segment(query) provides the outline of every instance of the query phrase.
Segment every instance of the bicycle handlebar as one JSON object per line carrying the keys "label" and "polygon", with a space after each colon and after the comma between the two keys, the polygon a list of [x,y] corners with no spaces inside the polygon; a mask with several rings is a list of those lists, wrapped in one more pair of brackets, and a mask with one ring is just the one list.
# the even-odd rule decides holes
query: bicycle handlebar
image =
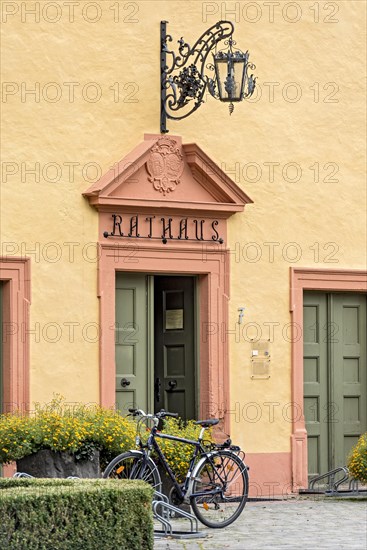
{"label": "bicycle handlebar", "polygon": [[178,413],[173,413],[166,411],[163,409],[157,413],[153,414],[146,414],[143,410],[139,409],[128,408],[128,412],[132,414],[132,416],[141,416],[153,418],[158,418],[171,417],[176,418],[178,417]]}
{"label": "bicycle handlebar", "polygon": [[145,412],[139,409],[129,408],[128,410],[131,415],[136,416],[146,416]]}
{"label": "bicycle handlebar", "polygon": [[160,417],[166,417],[164,416],[176,418],[179,416],[178,413],[173,413],[166,411],[162,409],[162,410],[158,412],[160,413],[156,413],[156,416],[160,415]]}

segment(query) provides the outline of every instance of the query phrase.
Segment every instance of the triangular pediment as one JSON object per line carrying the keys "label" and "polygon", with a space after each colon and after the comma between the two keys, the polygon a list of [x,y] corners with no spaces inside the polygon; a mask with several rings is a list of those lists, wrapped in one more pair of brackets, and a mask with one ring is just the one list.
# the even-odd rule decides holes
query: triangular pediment
{"label": "triangular pediment", "polygon": [[110,169],[106,174],[90,187],[83,194],[97,210],[108,211],[121,209],[133,211],[139,209],[140,211],[165,208],[180,212],[200,212],[215,213],[225,218],[244,209],[245,204],[253,202],[206,154],[197,144],[183,144],[180,136],[150,135],[145,135],[144,141]]}

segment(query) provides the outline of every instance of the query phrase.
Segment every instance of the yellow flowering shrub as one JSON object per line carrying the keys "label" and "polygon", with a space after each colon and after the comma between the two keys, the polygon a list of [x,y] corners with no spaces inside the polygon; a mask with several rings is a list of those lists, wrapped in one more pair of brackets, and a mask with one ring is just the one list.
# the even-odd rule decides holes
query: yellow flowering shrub
{"label": "yellow flowering shrub", "polygon": [[19,459],[43,449],[49,449],[55,451],[66,451],[74,454],[77,459],[85,459],[92,456],[95,450],[100,450],[103,465],[116,455],[133,447],[136,428],[135,423],[119,414],[119,412],[94,405],[92,406],[80,405],[69,407],[61,396],[56,396],[49,405],[42,407],[36,403],[35,411],[28,415],[17,412],[10,414],[0,415],[0,463],[7,463]]}
{"label": "yellow flowering shrub", "polygon": [[[134,419],[122,416],[118,411],[102,408],[96,405],[89,406],[83,404],[71,406],[67,404],[62,396],[57,395],[47,406],[35,405],[35,410],[28,415],[18,412],[0,415],[0,463],[12,462],[43,449],[69,452],[79,460],[91,458],[96,450],[100,450],[100,460],[102,470],[116,455],[135,448],[137,424]],[[157,440],[178,480],[184,481],[194,446],[162,439]],[[172,435],[196,441],[201,428],[192,421],[185,422],[180,419],[171,418],[164,421],[163,432]],[[145,444],[150,433],[143,424],[139,434]],[[210,430],[206,430],[206,440],[212,442]]]}
{"label": "yellow flowering shrub", "polygon": [[30,418],[15,414],[5,414],[0,416],[0,463],[7,463],[19,459],[32,453],[34,448],[33,437],[33,426]]}
{"label": "yellow flowering shrub", "polygon": [[356,445],[353,447],[348,459],[348,468],[350,473],[353,478],[363,482],[367,483],[367,432],[359,438],[359,439]]}
{"label": "yellow flowering shrub", "polygon": [[99,444],[102,450],[101,454],[102,461],[104,466],[118,454],[122,453],[135,447],[136,425],[134,421],[122,416],[118,411],[106,409],[97,408],[93,420],[93,437],[95,442]]}

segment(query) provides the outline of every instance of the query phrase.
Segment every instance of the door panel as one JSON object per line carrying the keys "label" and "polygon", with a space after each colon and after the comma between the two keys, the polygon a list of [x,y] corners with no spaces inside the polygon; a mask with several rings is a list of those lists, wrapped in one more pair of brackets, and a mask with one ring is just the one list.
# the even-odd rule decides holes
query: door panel
{"label": "door panel", "polygon": [[328,405],[327,390],[327,353],[326,328],[327,324],[326,309],[327,304],[325,295],[314,293],[308,293],[304,298],[304,406],[306,426],[308,434],[308,453],[309,475],[313,477],[321,472],[327,471],[328,465],[328,441],[327,424],[325,420]]}
{"label": "door panel", "polygon": [[357,441],[360,434],[367,430],[367,409],[366,334],[366,299],[365,295],[345,294],[330,295],[332,321],[339,330],[332,345],[333,349],[331,368],[333,383],[333,399],[340,410],[336,412],[339,421],[334,434],[332,449],[332,463],[338,465],[344,465],[351,448]]}
{"label": "door panel", "polygon": [[308,434],[308,451],[309,473],[311,477],[346,464],[351,447],[356,443],[360,434],[367,430],[367,380],[366,351],[366,296],[362,294],[344,293],[327,294],[312,292],[304,294],[304,403],[306,426]]}
{"label": "door panel", "polygon": [[119,410],[126,414],[129,407],[137,407],[146,410],[148,406],[149,385],[149,369],[147,335],[148,328],[147,307],[147,278],[145,274],[137,274],[117,273],[116,278],[116,311],[115,344],[116,384],[116,402]]}
{"label": "door panel", "polygon": [[155,281],[155,325],[155,409],[164,408],[172,412],[178,412],[183,419],[195,418],[196,413],[195,386],[195,346],[194,295],[195,281],[194,277],[156,276]]}

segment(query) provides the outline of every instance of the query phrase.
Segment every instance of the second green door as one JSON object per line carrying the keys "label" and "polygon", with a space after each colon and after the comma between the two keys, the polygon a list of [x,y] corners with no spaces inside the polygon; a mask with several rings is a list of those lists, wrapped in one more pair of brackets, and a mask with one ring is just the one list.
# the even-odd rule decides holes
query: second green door
{"label": "second green door", "polygon": [[308,469],[310,478],[335,468],[346,465],[348,454],[360,435],[367,430],[367,381],[366,326],[366,294],[306,292],[304,298],[304,406],[306,425],[308,436]]}

